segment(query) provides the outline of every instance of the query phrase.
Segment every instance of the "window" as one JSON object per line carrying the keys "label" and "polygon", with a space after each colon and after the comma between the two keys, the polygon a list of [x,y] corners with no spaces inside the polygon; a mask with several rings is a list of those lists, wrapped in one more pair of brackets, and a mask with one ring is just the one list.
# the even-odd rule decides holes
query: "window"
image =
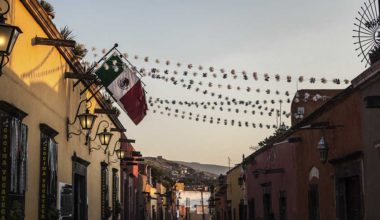
{"label": "window", "polygon": [[364,211],[362,180],[362,164],[361,153],[351,155],[348,160],[348,158],[338,161],[334,161],[335,173],[335,182],[336,186],[335,190],[336,198],[336,208],[337,218],[347,220],[360,220],[364,219],[363,209]]}
{"label": "window", "polygon": [[[0,219],[23,219],[25,206],[25,193],[27,189],[27,146],[28,148],[27,139],[28,129],[26,125],[22,124],[22,120],[27,114],[13,106],[3,101],[0,101],[0,131],[1,149],[0,154],[1,162],[0,169],[2,174],[0,180],[0,189],[2,193],[0,196],[1,201],[0,212]],[[12,212],[12,218],[10,215]]]}
{"label": "window", "polygon": [[54,213],[58,213],[57,206],[57,189],[58,191],[57,178],[58,165],[57,147],[58,145],[54,138],[58,133],[53,129],[45,124],[40,124],[41,136],[40,159],[40,196],[39,203],[40,207],[39,211],[40,219],[43,219],[47,217],[47,215]]}
{"label": "window", "polygon": [[286,196],[285,191],[280,191],[279,202],[279,206],[280,220],[286,220],[286,208],[287,210],[286,203]]}
{"label": "window", "polygon": [[112,170],[112,203],[113,209],[112,218],[113,220],[117,220],[121,210],[120,209],[119,191],[119,181],[118,170],[114,168]]}
{"label": "window", "polygon": [[302,115],[306,114],[305,113],[305,108],[303,107],[298,107],[297,110],[297,114]]}
{"label": "window", "polygon": [[274,218],[272,210],[272,201],[271,192],[272,186],[271,188],[271,183],[263,183],[262,185],[261,183],[263,194],[263,210],[264,220],[270,220]]}
{"label": "window", "polygon": [[109,188],[108,169],[108,164],[104,162],[101,162],[101,219],[104,220],[108,220],[111,215],[111,211],[109,205]]}

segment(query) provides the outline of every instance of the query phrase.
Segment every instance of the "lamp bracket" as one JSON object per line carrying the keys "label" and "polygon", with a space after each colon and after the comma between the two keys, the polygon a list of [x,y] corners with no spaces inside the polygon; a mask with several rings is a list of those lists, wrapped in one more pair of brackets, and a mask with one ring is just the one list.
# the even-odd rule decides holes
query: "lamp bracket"
{"label": "lamp bracket", "polygon": [[72,40],[56,39],[45,38],[39,37],[36,36],[36,37],[32,39],[32,45],[34,46],[39,45],[52,46],[63,47],[67,47],[74,48],[76,44],[76,41]]}
{"label": "lamp bracket", "polygon": [[93,147],[89,146],[89,153],[90,155],[92,151],[95,150],[101,150],[99,149],[106,150],[100,145],[96,146],[98,147]]}
{"label": "lamp bracket", "polygon": [[[85,100],[82,100],[79,104],[76,112],[74,121],[72,122],[69,121],[69,117],[68,119],[68,123],[66,124],[70,125],[74,125],[77,119],[77,115],[78,116],[81,105],[86,101],[87,102],[86,98]],[[91,103],[90,104],[91,106]]]}
{"label": "lamp bracket", "polygon": [[96,76],[91,74],[85,74],[70,72],[65,72],[64,74],[64,78],[67,79],[80,79],[91,80],[95,80],[96,78]]}
{"label": "lamp bracket", "polygon": [[125,138],[121,138],[120,137],[119,142],[123,143],[127,143],[127,140],[129,140]]}
{"label": "lamp bracket", "polygon": [[72,136],[73,135],[74,135],[78,136],[82,134],[82,131],[78,132],[80,133],[70,132],[69,127],[70,125],[69,118],[67,118],[66,127],[66,134],[67,142]]}
{"label": "lamp bracket", "polygon": [[[85,81],[89,83],[88,84],[81,92],[80,90],[80,95],[82,95],[88,90],[89,90],[92,85],[92,84],[101,85],[101,83],[98,79],[95,78],[95,79]],[[92,75],[90,74],[82,74],[85,75]],[[103,86],[99,86],[101,87]]]}
{"label": "lamp bracket", "polygon": [[[99,114],[113,115],[117,115],[117,111],[114,109],[96,109],[95,108],[94,113]],[[111,130],[112,132],[114,128],[111,128]]]}
{"label": "lamp bracket", "polygon": [[[87,133],[89,134],[87,134],[89,142],[91,142],[95,140],[97,135],[99,134],[99,130],[102,123],[103,123],[107,124],[103,127],[106,128],[110,127],[109,126],[109,122],[105,120],[103,120],[99,122],[96,133],[95,132],[95,137],[93,138],[90,137],[90,132]],[[86,145],[88,144],[86,140],[86,144],[87,143]]]}
{"label": "lamp bracket", "polygon": [[111,128],[111,131],[118,132],[125,132],[128,131],[124,128],[120,129],[121,128]]}
{"label": "lamp bracket", "polygon": [[9,57],[5,54],[0,54],[1,58],[0,56],[0,76],[3,74],[2,69],[4,67],[9,63]]}
{"label": "lamp bracket", "polygon": [[135,140],[133,139],[126,139],[126,142],[129,143],[135,143]]}
{"label": "lamp bracket", "polygon": [[100,86],[100,88],[98,90],[93,93],[91,97],[87,99],[88,103],[92,98],[94,98],[97,93],[101,91],[100,90],[104,87],[102,86]]}

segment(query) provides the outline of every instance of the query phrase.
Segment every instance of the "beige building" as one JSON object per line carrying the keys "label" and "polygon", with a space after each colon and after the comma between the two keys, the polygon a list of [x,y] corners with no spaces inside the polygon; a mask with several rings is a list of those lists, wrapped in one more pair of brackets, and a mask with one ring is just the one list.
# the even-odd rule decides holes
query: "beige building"
{"label": "beige building", "polygon": [[[70,49],[66,47],[37,45],[33,45],[32,41],[36,36],[49,39],[61,39],[59,32],[48,16],[36,0],[10,0],[10,11],[7,15],[7,22],[19,27],[23,32],[18,38],[7,66],[3,68],[3,73],[0,77],[0,109],[2,152],[1,156],[3,177],[1,181],[3,187],[0,219],[26,219],[30,220],[45,219],[55,219],[59,208],[61,215],[78,219],[109,219],[104,216],[112,214],[117,220],[120,192],[119,174],[120,164],[113,151],[120,136],[120,132],[114,132],[107,151],[99,141],[96,131],[98,124],[100,133],[108,123],[108,131],[112,128],[122,129],[122,126],[115,116],[98,115],[89,136],[93,141],[86,145],[86,133],[81,128],[77,120],[75,124],[67,126],[67,118],[71,123],[75,119],[77,109],[83,99],[90,98],[93,94],[94,86],[80,95],[87,85],[83,83],[73,86],[77,79],[65,79],[64,72],[82,72],[82,67]],[[92,114],[95,108],[107,109],[111,107],[99,93],[86,104]],[[83,101],[78,114],[84,113],[86,105]],[[81,133],[67,138],[68,132]]]}
{"label": "beige building", "polygon": [[244,213],[244,182],[242,178],[243,176],[242,169],[241,165],[237,165],[229,171],[227,173],[227,211],[228,219],[236,220],[243,219]]}

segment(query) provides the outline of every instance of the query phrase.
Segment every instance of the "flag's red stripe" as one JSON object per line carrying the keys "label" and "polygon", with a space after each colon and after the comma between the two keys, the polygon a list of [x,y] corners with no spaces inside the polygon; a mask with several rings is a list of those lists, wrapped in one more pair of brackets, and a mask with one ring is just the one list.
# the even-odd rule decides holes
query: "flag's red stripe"
{"label": "flag's red stripe", "polygon": [[146,114],[147,109],[147,105],[145,97],[145,95],[140,79],[120,100],[125,110],[126,110],[128,115],[131,119],[136,125],[140,123],[145,116]]}

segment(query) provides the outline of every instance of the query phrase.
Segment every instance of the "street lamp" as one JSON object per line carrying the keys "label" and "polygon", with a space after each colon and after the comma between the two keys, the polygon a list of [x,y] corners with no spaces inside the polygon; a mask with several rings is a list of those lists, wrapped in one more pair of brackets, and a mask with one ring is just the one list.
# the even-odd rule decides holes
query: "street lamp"
{"label": "street lamp", "polygon": [[[95,132],[95,137],[93,138],[90,137],[90,132],[87,133],[87,135],[85,145],[89,145],[90,146],[89,148],[91,152],[91,149],[101,149],[99,148],[91,148],[90,143],[96,139],[96,136],[98,136],[101,145],[106,146],[106,147],[104,150],[104,154],[106,154],[108,147],[113,135],[114,134],[110,132],[106,129],[109,127],[109,123],[105,120],[103,120],[99,122],[96,133]],[[106,124],[103,131],[99,133],[99,130],[102,123],[104,123]]]}
{"label": "street lamp", "polygon": [[323,136],[322,136],[318,144],[317,149],[320,153],[320,161],[324,164],[326,163],[328,156],[328,152],[329,150],[328,145]]}
{"label": "street lamp", "polygon": [[[69,131],[69,127],[70,125],[74,125],[78,118],[81,128],[84,130],[90,131],[92,128],[96,118],[98,117],[94,114],[91,114],[87,106],[86,109],[85,113],[79,114],[79,111],[82,104],[88,100],[82,100],[79,104],[76,113],[75,118],[73,122],[70,122],[69,118],[67,118],[66,128],[67,134],[67,140],[73,135],[79,135],[83,132],[76,133],[72,132]],[[90,104],[91,106],[91,101]]]}
{"label": "street lamp", "polygon": [[[126,141],[126,139],[121,139],[121,137],[118,141],[117,140],[113,149],[112,153],[108,152],[108,159],[109,163],[117,163],[126,158],[125,155],[126,157],[125,153],[126,155],[126,149],[122,149],[121,147],[121,143],[127,142]],[[114,161],[110,161],[110,157],[114,155],[116,152],[116,155],[118,159],[119,160]],[[116,150],[117,146],[118,142],[119,144],[119,148],[117,149]]]}
{"label": "street lamp", "polygon": [[77,115],[82,129],[85,130],[91,130],[93,126],[94,122],[97,117],[96,115],[90,113],[88,108],[87,107],[85,113]]}
{"label": "street lamp", "polygon": [[100,141],[101,145],[105,145],[105,146],[109,144],[111,139],[113,135],[112,133],[107,131],[107,128],[104,128],[103,132],[97,134]]}
{"label": "street lamp", "polygon": [[115,152],[119,160],[121,160],[125,158],[125,151],[122,149],[119,149],[115,150]]}
{"label": "street lamp", "polygon": [[9,55],[10,55],[20,33],[22,33],[21,29],[19,27],[7,24],[5,24],[5,20],[4,15],[8,13],[9,11],[9,2],[6,0],[1,0],[0,3],[0,77],[2,73],[2,69],[9,61]]}

